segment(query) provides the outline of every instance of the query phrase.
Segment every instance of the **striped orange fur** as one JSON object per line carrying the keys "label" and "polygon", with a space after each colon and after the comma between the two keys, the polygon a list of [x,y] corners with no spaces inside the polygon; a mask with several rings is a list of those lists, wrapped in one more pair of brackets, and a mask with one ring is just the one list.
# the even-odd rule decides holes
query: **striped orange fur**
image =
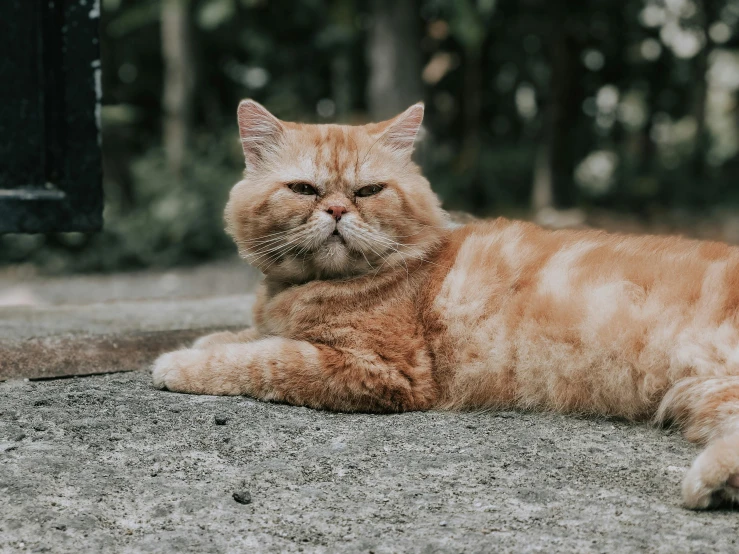
{"label": "striped orange fur", "polygon": [[266,274],[255,310],[255,327],[242,333],[221,333],[201,338],[192,348],[160,356],[153,369],[154,384],[171,390],[203,394],[236,394],[332,410],[386,412],[435,409],[516,408],[607,415],[681,425],[688,439],[708,444],[685,477],[682,496],[687,507],[700,508],[739,501],[739,248],[678,238],[622,236],[595,231],[548,231],[529,223],[501,219],[454,227],[410,156],[423,113],[420,103],[390,121],[365,126],[303,125],[279,121],[256,102],[244,101],[239,108],[240,131],[248,170],[232,191],[226,210],[227,227],[243,257]]}

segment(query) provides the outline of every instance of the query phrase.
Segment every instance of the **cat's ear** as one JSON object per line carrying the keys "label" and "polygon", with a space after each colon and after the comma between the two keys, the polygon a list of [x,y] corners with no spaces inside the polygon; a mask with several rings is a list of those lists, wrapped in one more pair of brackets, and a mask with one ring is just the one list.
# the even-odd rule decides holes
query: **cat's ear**
{"label": "cat's ear", "polygon": [[413,152],[414,144],[423,120],[424,110],[424,104],[421,101],[408,108],[403,113],[384,123],[385,127],[380,140],[387,146],[402,155],[410,156]]}
{"label": "cat's ear", "polygon": [[263,163],[270,153],[275,151],[281,140],[284,132],[284,124],[260,104],[252,100],[247,99],[240,102],[237,113],[240,137],[247,167],[256,167]]}

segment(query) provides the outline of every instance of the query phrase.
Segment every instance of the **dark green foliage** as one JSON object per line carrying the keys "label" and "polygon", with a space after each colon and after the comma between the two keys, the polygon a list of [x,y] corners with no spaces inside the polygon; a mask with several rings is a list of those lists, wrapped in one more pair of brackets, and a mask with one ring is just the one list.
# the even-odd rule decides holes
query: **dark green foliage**
{"label": "dark green foliage", "polygon": [[168,170],[161,150],[154,147],[131,164],[137,203],[129,210],[122,210],[119,202],[108,202],[105,213],[105,229],[98,234],[66,233],[43,235],[0,235],[0,262],[32,262],[46,272],[83,271],[103,271],[140,268],[167,267],[235,253],[235,247],[225,233],[222,215],[230,187],[239,180],[240,150],[235,140],[229,140],[227,146],[224,142],[203,144],[188,162],[182,179],[175,179]]}
{"label": "dark green foliage", "polygon": [[[413,0],[419,14],[407,36],[420,35],[418,77],[425,95],[427,137],[419,147],[418,159],[447,206],[486,215],[529,209],[536,175],[551,174],[552,203],[558,207],[594,207],[647,213],[651,210],[702,209],[739,202],[737,145],[739,81],[729,76],[739,73],[738,0],[589,0]],[[161,0],[104,0],[102,33],[104,108],[104,150],[107,200],[105,232],[99,236],[11,237],[1,240],[0,261],[39,260],[46,268],[107,269],[181,263],[234,251],[222,231],[221,213],[227,192],[242,166],[233,119],[240,98],[255,98],[284,120],[365,122],[370,106],[382,105],[382,98],[371,98],[373,22],[378,11],[393,4],[376,0],[185,0],[190,14],[192,57],[189,68],[197,78],[188,124],[193,135],[187,166],[180,180],[170,175],[161,153],[162,101],[165,74],[160,34]]]}

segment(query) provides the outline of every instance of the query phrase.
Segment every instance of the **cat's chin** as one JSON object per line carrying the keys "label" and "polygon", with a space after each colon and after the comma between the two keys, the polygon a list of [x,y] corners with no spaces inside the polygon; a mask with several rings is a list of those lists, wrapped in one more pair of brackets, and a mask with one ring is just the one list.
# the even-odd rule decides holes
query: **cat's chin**
{"label": "cat's chin", "polygon": [[327,238],[323,244],[313,256],[313,263],[320,272],[330,275],[342,275],[351,269],[355,262],[352,255],[343,238],[339,235],[332,235]]}
{"label": "cat's chin", "polygon": [[333,233],[326,239],[324,245],[328,247],[335,245],[341,245],[345,246],[346,242],[344,238],[340,235],[336,233]]}
{"label": "cat's chin", "polygon": [[308,256],[298,258],[286,259],[267,267],[263,272],[269,277],[291,282],[301,283],[319,279],[342,279],[356,277],[366,274],[373,268],[364,256],[352,251],[341,236],[331,235],[315,250]]}

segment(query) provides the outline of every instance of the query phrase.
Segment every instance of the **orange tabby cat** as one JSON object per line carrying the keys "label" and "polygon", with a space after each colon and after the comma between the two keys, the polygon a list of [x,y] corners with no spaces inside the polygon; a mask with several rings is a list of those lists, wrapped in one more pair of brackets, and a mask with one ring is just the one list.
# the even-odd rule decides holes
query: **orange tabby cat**
{"label": "orange tabby cat", "polygon": [[243,257],[266,275],[255,311],[255,328],[239,333],[219,333],[200,338],[192,348],[167,354],[157,359],[152,373],[156,386],[176,391],[205,394],[244,395],[331,410],[385,412],[437,409],[519,408],[619,416],[635,420],[651,418],[681,425],[687,438],[708,444],[685,476],[682,496],[687,507],[700,508],[739,501],[739,247],[673,238],[618,236],[596,231],[545,230],[529,223],[501,219],[454,228],[410,155],[424,112],[420,103],[388,122],[363,126],[309,125],[281,122],[254,101],[243,101],[237,113],[248,171],[233,189],[226,210],[227,226]]}

